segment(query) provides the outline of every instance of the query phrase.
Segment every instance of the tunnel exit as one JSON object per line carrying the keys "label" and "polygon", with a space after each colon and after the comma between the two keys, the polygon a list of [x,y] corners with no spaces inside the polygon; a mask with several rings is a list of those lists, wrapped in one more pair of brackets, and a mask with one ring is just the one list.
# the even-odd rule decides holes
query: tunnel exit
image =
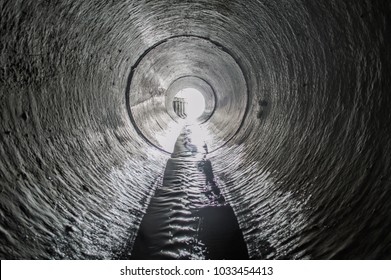
{"label": "tunnel exit", "polygon": [[190,121],[195,121],[204,113],[206,105],[205,103],[205,99],[202,93],[196,89],[192,88],[186,88],[179,91],[175,96],[173,102],[173,107],[176,114],[181,118],[186,119]]}
{"label": "tunnel exit", "polygon": [[[0,259],[112,259],[119,255],[129,240],[129,253],[139,231],[141,221],[148,208],[156,206],[175,223],[164,219],[157,221],[171,226],[161,235],[172,241],[190,240],[204,244],[187,251],[175,246],[175,257],[213,257],[190,250],[210,248],[198,232],[205,228],[192,221],[213,226],[224,219],[192,214],[191,207],[216,212],[227,208],[218,202],[217,187],[236,214],[251,259],[391,259],[391,1],[219,0],[78,1],[0,0]],[[181,220],[180,228],[190,233],[186,236],[174,231]],[[214,193],[217,197],[217,206],[211,206]],[[160,200],[174,207],[161,208]]]}

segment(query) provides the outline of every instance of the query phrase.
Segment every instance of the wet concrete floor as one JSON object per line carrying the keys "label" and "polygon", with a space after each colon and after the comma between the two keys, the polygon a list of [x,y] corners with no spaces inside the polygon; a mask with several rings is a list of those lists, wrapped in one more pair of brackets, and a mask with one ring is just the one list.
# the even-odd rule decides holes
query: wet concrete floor
{"label": "wet concrete floor", "polygon": [[248,259],[247,247],[245,243],[235,215],[231,207],[225,200],[215,180],[211,161],[207,159],[207,144],[197,145],[192,141],[192,127],[186,126],[177,140],[172,158],[168,160],[164,174],[162,186],[158,187],[143,219],[131,253],[131,259]]}

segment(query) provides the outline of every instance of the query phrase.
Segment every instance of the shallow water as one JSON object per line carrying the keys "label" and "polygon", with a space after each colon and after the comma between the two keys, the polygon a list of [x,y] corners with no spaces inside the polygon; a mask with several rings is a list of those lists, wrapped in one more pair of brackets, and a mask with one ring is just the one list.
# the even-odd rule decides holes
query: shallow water
{"label": "shallow water", "polygon": [[215,180],[211,163],[207,158],[207,144],[205,143],[201,146],[199,141],[194,141],[194,131],[200,129],[193,126],[186,126],[181,133],[176,142],[172,158],[168,160],[164,174],[162,185],[158,187],[142,220],[132,252],[124,252],[121,258],[128,256],[132,259],[244,259],[248,258],[247,248],[244,242],[241,230],[238,225],[236,216],[222,194]]}
{"label": "shallow water", "polygon": [[[184,203],[190,199],[203,206],[202,185],[211,177],[236,216],[250,259],[391,259],[391,77],[391,1],[341,1],[265,0],[229,1],[219,0],[81,1],[13,0],[0,3],[0,259],[94,259],[129,258],[143,218],[158,188],[173,195],[168,205],[183,205],[185,224],[178,224],[190,234],[179,238],[169,256],[208,258],[205,248],[214,246],[201,234],[196,238],[190,233],[196,227]],[[191,146],[171,158],[179,132],[167,107],[169,89],[177,80],[176,89],[196,85],[198,79],[208,84],[197,88],[209,91],[210,119],[200,127],[208,133],[208,157],[214,174],[200,172],[192,159],[202,163],[203,143]],[[163,187],[164,172],[168,161],[170,166],[175,166],[177,176],[164,181],[178,189],[178,193]],[[200,252],[191,251],[181,238],[198,245]],[[197,195],[181,190],[182,182],[186,183]],[[205,209],[213,207],[207,199]],[[204,224],[210,224],[206,215]]]}

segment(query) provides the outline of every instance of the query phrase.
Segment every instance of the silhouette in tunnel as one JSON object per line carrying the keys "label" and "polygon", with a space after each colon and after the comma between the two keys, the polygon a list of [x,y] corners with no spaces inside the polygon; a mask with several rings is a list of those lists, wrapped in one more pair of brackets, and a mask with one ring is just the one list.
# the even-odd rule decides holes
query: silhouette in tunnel
{"label": "silhouette in tunnel", "polygon": [[198,166],[199,170],[203,172],[206,178],[206,180],[205,184],[206,188],[205,192],[210,199],[211,197],[215,198],[218,203],[224,203],[225,201],[221,194],[221,193],[215,182],[214,177],[212,165],[210,161],[211,160],[206,160],[204,159],[198,163]]}
{"label": "silhouette in tunnel", "polygon": [[[128,245],[119,256],[120,259],[128,258],[133,259],[249,259],[246,245],[235,215],[232,209],[226,202],[215,181],[210,160],[200,159],[196,155],[200,153],[195,145],[191,143],[192,126],[185,126],[177,140],[176,150],[168,161],[165,170],[162,185],[158,187],[149,205],[146,213],[142,221],[132,251]],[[188,154],[177,150],[188,150]]]}
{"label": "silhouette in tunnel", "polygon": [[[232,1],[214,0],[88,1],[62,0],[0,1],[0,259],[112,259],[132,251],[143,218],[163,181],[179,184],[174,177],[163,179],[167,163],[177,164],[183,181],[193,173],[195,182],[215,184],[233,211],[222,213],[218,220],[235,216],[246,246],[248,259],[391,259],[391,131],[391,77],[391,6],[389,1],[352,1],[348,0],[292,1],[264,0]],[[205,98],[205,110],[196,122],[209,151],[202,168],[197,166],[203,143],[193,130],[192,141],[198,153],[184,152],[188,161],[178,162],[175,145],[184,121],[175,114],[172,104],[176,93],[185,88],[197,89]],[[169,254],[170,258],[199,256],[207,242],[202,241],[177,254]],[[171,204],[176,205],[185,201],[185,193],[172,193],[166,188]],[[213,174],[201,171],[213,162]],[[191,226],[183,237],[190,238]]]}

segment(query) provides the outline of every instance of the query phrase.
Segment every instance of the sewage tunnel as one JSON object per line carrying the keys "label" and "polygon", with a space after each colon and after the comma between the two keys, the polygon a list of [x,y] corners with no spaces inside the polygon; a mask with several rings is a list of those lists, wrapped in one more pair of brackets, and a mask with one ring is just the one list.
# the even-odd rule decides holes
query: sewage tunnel
{"label": "sewage tunnel", "polygon": [[193,1],[98,1],[10,1],[2,0],[0,4],[1,64],[0,71],[0,255],[1,259],[115,259],[132,252],[142,220],[156,192],[161,188],[165,170],[181,128],[170,103],[178,91],[185,88],[195,88],[204,94],[206,106],[201,124],[209,150],[208,155],[216,182],[236,217],[250,259],[391,259],[391,161],[390,67],[391,63],[391,4],[387,1],[301,1],[250,0],[244,1],[197,0]]}

